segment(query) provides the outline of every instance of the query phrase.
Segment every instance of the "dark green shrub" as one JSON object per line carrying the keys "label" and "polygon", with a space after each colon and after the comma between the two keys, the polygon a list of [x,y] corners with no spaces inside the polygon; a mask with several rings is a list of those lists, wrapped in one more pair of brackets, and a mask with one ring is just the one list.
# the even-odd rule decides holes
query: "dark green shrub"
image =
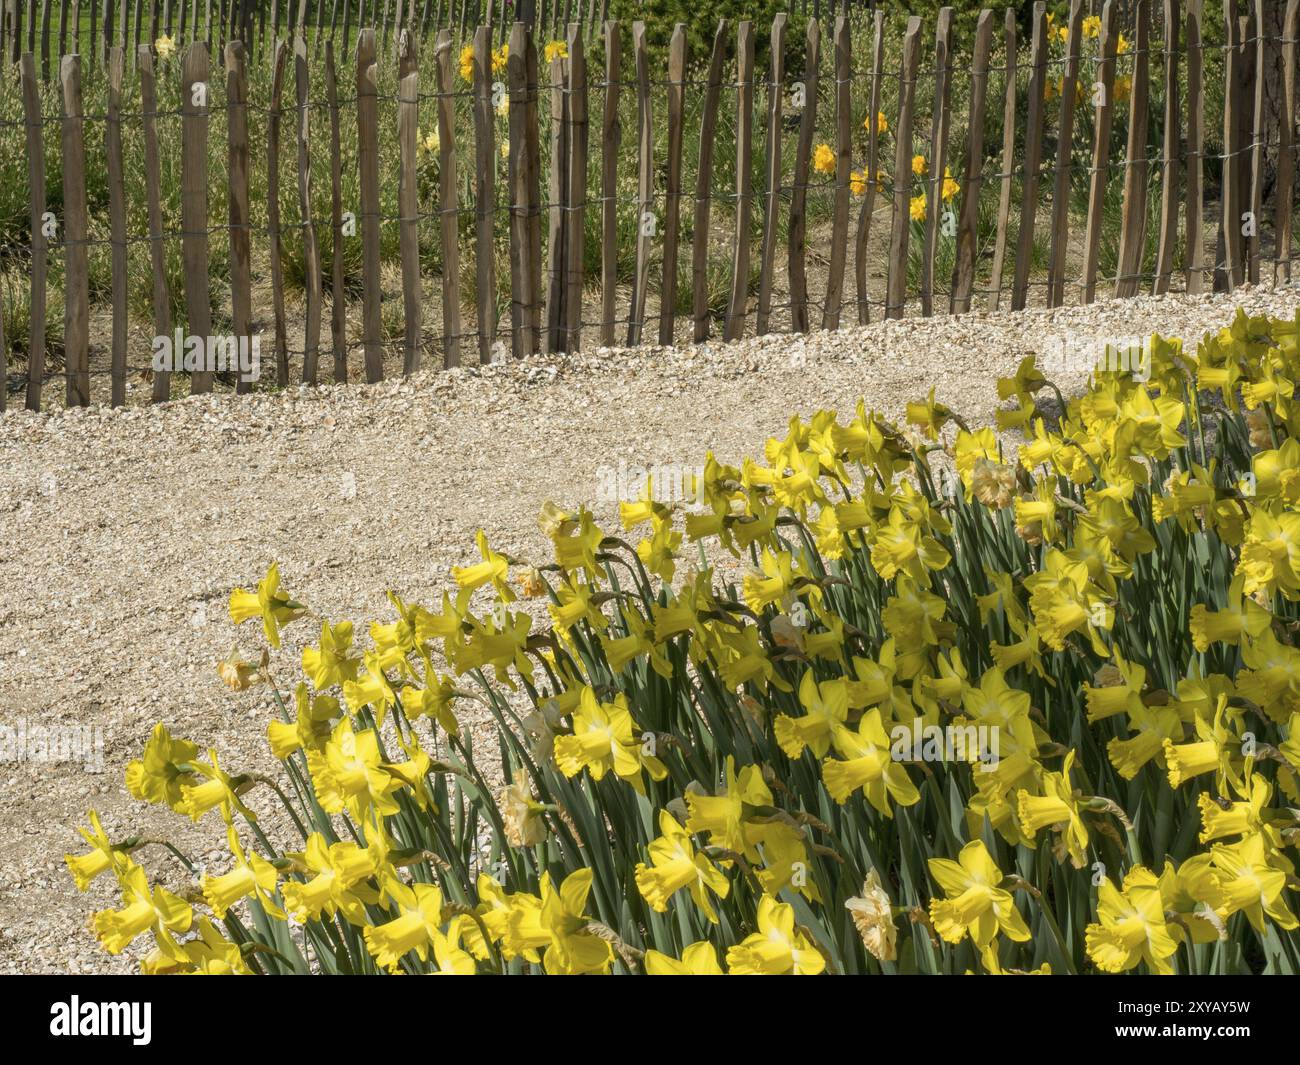
{"label": "dark green shrub", "polygon": [[[653,80],[666,78],[669,44],[677,23],[685,25],[688,68],[695,72],[707,66],[719,20],[725,19],[728,24],[728,57],[734,59],[737,23],[746,20],[753,22],[755,44],[755,65],[760,77],[770,69],[770,43],[772,22],[777,12],[788,11],[785,52],[787,77],[800,77],[803,72],[806,19],[790,9],[789,0],[715,0],[707,5],[686,0],[610,0],[608,18],[619,20],[625,49],[630,47],[632,23],[640,19],[646,23],[647,46]],[[632,57],[625,52],[624,67],[628,69]]]}

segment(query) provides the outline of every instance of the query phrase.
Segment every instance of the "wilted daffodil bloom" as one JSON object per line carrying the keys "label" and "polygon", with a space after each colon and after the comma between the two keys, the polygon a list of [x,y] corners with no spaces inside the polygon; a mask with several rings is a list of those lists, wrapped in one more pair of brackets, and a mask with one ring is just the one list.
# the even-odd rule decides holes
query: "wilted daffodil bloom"
{"label": "wilted daffodil bloom", "polygon": [[498,806],[501,812],[507,842],[514,847],[530,847],[541,843],[547,837],[547,827],[544,815],[546,807],[535,799],[527,784],[516,781],[502,789],[498,798]]}
{"label": "wilted daffodil bloom", "polygon": [[216,664],[216,672],[225,685],[235,691],[247,690],[262,680],[265,662],[260,666],[243,659],[236,646],[232,646],[230,653]]}
{"label": "wilted daffodil bloom", "polygon": [[861,896],[848,899],[845,904],[868,952],[879,961],[894,961],[897,956],[896,948],[897,930],[894,920],[892,903],[882,884],[878,871],[873,868],[868,873],[863,885]]}

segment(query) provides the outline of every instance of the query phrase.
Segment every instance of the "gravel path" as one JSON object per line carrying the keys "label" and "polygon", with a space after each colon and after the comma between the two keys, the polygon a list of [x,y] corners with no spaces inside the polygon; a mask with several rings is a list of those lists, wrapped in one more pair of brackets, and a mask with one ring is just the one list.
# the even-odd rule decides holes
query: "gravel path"
{"label": "gravel path", "polygon": [[[695,465],[710,447],[726,462],[758,453],[766,436],[783,433],[790,415],[827,407],[850,412],[859,398],[892,416],[929,388],[975,423],[989,422],[996,404],[993,377],[1011,372],[1026,352],[1049,353],[1059,337],[1105,337],[1155,331],[1192,340],[1228,321],[1234,307],[1292,316],[1295,290],[1254,290],[1228,296],[1145,298],[1084,308],[897,321],[804,338],[777,336],[695,348],[616,351],[417,376],[409,381],[248,397],[200,397],[151,408],[61,410],[37,416],[11,411],[0,424],[0,726],[74,724],[103,730],[102,772],[71,762],[0,762],[0,971],[114,971],[134,968],[132,957],[108,958],[86,928],[90,911],[116,902],[106,882],[79,897],[62,863],[89,806],[98,809],[111,836],[178,832],[190,853],[215,857],[223,836],[215,814],[194,828],[126,797],[121,775],[156,721],[218,753],[229,770],[265,768],[264,728],[272,709],[265,693],[235,695],[219,684],[212,667],[237,638],[224,607],[231,587],[253,583],[278,559],[286,588],[320,615],[364,623],[389,616],[385,589],[425,602],[449,581],[448,567],[475,559],[474,530],[488,528],[494,547],[523,559],[550,561],[534,518],[544,500],[597,506],[598,467],[662,462]],[[286,683],[311,624],[291,627],[278,675]],[[177,872],[161,851],[142,859],[151,870]]]}

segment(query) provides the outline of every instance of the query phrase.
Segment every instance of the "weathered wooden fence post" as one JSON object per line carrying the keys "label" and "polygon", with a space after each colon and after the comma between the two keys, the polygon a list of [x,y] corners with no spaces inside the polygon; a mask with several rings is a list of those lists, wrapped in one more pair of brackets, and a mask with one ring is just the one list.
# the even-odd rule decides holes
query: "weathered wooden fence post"
{"label": "weathered wooden fence post", "polygon": [[655,229],[652,209],[653,145],[649,66],[644,23],[636,20],[633,24],[633,45],[637,90],[637,134],[638,168],[637,195],[637,238],[632,287],[632,297],[627,334],[627,345],[634,346],[641,342],[649,280],[648,266],[651,243]]}
{"label": "weathered wooden fence post", "polygon": [[105,138],[109,200],[111,258],[112,341],[111,358],[111,404],[116,407],[126,402],[127,288],[127,231],[121,115],[121,103],[126,52],[120,47],[114,46],[108,55],[108,102]]}
{"label": "weathered wooden fence post", "polygon": [[363,27],[358,36],[356,78],[358,146],[361,205],[360,215],[363,251],[363,335],[366,381],[372,383],[382,380],[384,375],[383,363],[380,274],[380,229],[382,222],[380,214],[378,140],[378,98],[375,30]]}
{"label": "weathered wooden fence post", "polygon": [[[161,164],[157,125],[157,110],[153,52],[151,46],[143,46],[137,53],[137,68],[139,72],[141,91],[145,189],[147,203],[150,262],[152,274],[152,306],[155,337],[172,337],[170,293],[167,281],[161,194]],[[170,398],[171,380],[170,371],[165,369],[153,373],[152,402],[161,402]]]}
{"label": "weathered wooden fence post", "polygon": [[850,85],[852,73],[851,44],[848,19],[842,15],[836,17],[833,41],[835,80],[835,117],[836,121],[835,174],[833,198],[833,229],[822,323],[823,330],[839,328],[847,253],[851,162],[851,136],[852,122]]}
{"label": "weathered wooden fence post", "polygon": [[747,20],[739,22],[737,42],[736,194],[737,198],[731,288],[726,320],[724,326],[724,339],[728,341],[740,338],[744,334],[749,288],[752,200],[752,143],[755,45],[751,22]]}
{"label": "weathered wooden fence post", "polygon": [[1015,8],[1006,8],[1004,21],[1005,82],[1003,116],[1003,135],[1001,159],[999,199],[988,305],[989,310],[998,310],[1001,300],[1011,203],[1011,185],[1015,161],[1015,137],[1017,113],[1017,25]]}
{"label": "weathered wooden fence post", "polygon": [[950,312],[963,313],[970,309],[976,267],[979,203],[984,181],[983,174],[985,151],[984,133],[990,56],[994,14],[990,9],[981,10],[976,28],[972,60],[970,107],[968,129],[967,166],[964,177],[950,303]]}
{"label": "weathered wooden fence post", "polygon": [[1147,155],[1150,25],[1150,0],[1136,0],[1136,26],[1130,107],[1120,245],[1115,295],[1125,297],[1137,294],[1140,284],[1147,217]]}
{"label": "weathered wooden fence post", "polygon": [[726,20],[720,20],[714,36],[702,112],[695,192],[692,257],[692,300],[693,340],[698,343],[708,338],[710,329],[708,297],[708,245],[711,211],[711,188],[715,132],[721,92],[723,66],[726,52]]}
{"label": "weathered wooden fence post", "polygon": [[1050,231],[1050,251],[1047,305],[1052,308],[1063,303],[1065,260],[1069,231],[1069,207],[1070,169],[1082,31],[1083,9],[1081,0],[1072,0],[1067,28],[1065,69],[1062,78],[1060,98],[1057,147]]}
{"label": "weathered wooden fence post", "polygon": [[617,291],[617,201],[618,155],[621,142],[622,128],[618,112],[621,83],[621,38],[617,21],[604,23],[604,38],[606,65],[604,109],[602,116],[602,158],[601,181],[602,208],[601,317],[601,344],[611,347],[615,342],[615,326]]}
{"label": "weathered wooden fence post", "polygon": [[780,203],[782,160],[781,150],[784,83],[784,41],[787,15],[780,11],[774,18],[770,36],[771,78],[768,90],[767,123],[765,149],[765,187],[763,193],[763,221],[760,257],[760,279],[755,331],[758,336],[769,332],[775,269],[775,256]]}
{"label": "weathered wooden fence post", "polygon": [[567,237],[566,209],[568,205],[568,171],[567,167],[569,126],[567,121],[568,103],[565,91],[565,60],[559,55],[553,55],[549,62],[550,116],[550,160],[548,196],[550,206],[547,233],[547,250],[546,351],[551,354],[563,350],[565,278],[564,271]]}
{"label": "weathered wooden fence post", "polygon": [[1031,45],[1031,66],[1024,152],[1022,168],[1020,216],[1013,276],[1011,310],[1020,310],[1026,307],[1039,197],[1040,169],[1042,154],[1048,51],[1046,11],[1044,0],[1039,0],[1033,6],[1033,29]]}
{"label": "weathered wooden fence post", "polygon": [[879,119],[881,103],[883,55],[883,11],[875,11],[871,67],[871,92],[867,120],[868,138],[867,161],[861,177],[863,202],[859,215],[855,245],[855,280],[858,309],[858,323],[865,326],[870,320],[870,306],[867,281],[867,251],[878,186],[879,144],[880,136]]}
{"label": "weathered wooden fence post", "polygon": [[492,362],[497,329],[494,235],[496,151],[493,108],[492,43],[491,25],[478,25],[473,40],[473,113],[475,136],[475,231],[476,299],[480,364]]}
{"label": "weathered wooden fence post", "polygon": [[398,204],[400,219],[399,237],[403,284],[404,342],[403,372],[408,375],[419,369],[421,364],[422,306],[419,261],[419,208],[417,182],[417,150],[419,91],[419,75],[415,41],[409,30],[403,27],[399,32],[400,78],[399,84],[398,129],[400,155]]}
{"label": "weathered wooden fence post", "polygon": [[89,402],[89,318],[88,213],[86,195],[84,124],[80,56],[70,55],[63,58],[60,70],[63,109],[62,130],[63,240],[65,252],[65,320],[64,333],[67,406],[86,406]]}
{"label": "weathered wooden fence post", "polygon": [[1164,95],[1161,179],[1161,212],[1153,293],[1159,295],[1168,291],[1173,268],[1173,260],[1177,235],[1178,197],[1178,154],[1181,120],[1179,107],[1178,62],[1179,21],[1178,0],[1163,0],[1164,36]]}
{"label": "weathered wooden fence post", "polygon": [[926,216],[921,283],[922,314],[928,317],[933,313],[935,260],[941,228],[942,217],[946,212],[944,201],[952,73],[952,30],[953,8],[945,7],[939,11],[935,42],[935,91],[931,132],[929,209]]}
{"label": "weathered wooden fence post", "polygon": [[[250,161],[247,104],[247,71],[244,47],[240,41],[226,43],[224,54],[228,132],[227,140],[228,204],[232,323],[237,342],[252,342],[251,263],[251,224],[249,195]],[[253,385],[241,375],[236,382],[236,392],[250,391]]]}
{"label": "weathered wooden fence post", "polygon": [[1282,57],[1283,98],[1278,151],[1278,169],[1274,224],[1278,251],[1274,271],[1274,283],[1291,280],[1293,209],[1293,199],[1295,192],[1294,126],[1296,118],[1296,79],[1297,35],[1300,31],[1300,0],[1288,0],[1283,25]]}
{"label": "weathered wooden fence post", "polygon": [[669,47],[667,99],[668,123],[667,170],[659,335],[658,340],[661,345],[673,344],[678,282],[678,258],[682,185],[682,167],[687,46],[684,24],[678,23],[674,28]]}
{"label": "weathered wooden fence post", "polygon": [[40,411],[45,362],[45,329],[46,289],[48,265],[48,238],[45,227],[46,197],[43,139],[43,119],[34,58],[31,52],[26,52],[20,58],[20,74],[23,93],[29,190],[31,250],[29,353],[26,404],[28,410]]}
{"label": "weathered wooden fence post", "polygon": [[903,43],[899,91],[900,97],[898,121],[895,134],[896,146],[894,169],[894,198],[888,271],[885,316],[889,318],[903,317],[906,297],[907,257],[910,229],[910,194],[913,182],[903,177],[912,173],[911,149],[914,112],[914,99],[919,53],[920,18],[912,15],[908,20]]}
{"label": "weathered wooden fence post", "polygon": [[1086,223],[1082,280],[1082,303],[1087,304],[1094,302],[1099,258],[1104,193],[1109,174],[1110,141],[1114,110],[1113,100],[1117,46],[1113,0],[1106,0],[1100,20],[1098,81],[1094,89],[1094,132],[1088,210]]}
{"label": "weathered wooden fence post", "polygon": [[459,285],[459,258],[457,224],[457,157],[454,138],[455,128],[450,36],[447,30],[441,30],[435,44],[435,69],[438,100],[439,156],[439,193],[438,208],[440,221],[442,310],[443,322],[444,367],[460,366],[459,348],[461,328]]}
{"label": "weathered wooden fence post", "polygon": [[271,103],[267,119],[267,191],[268,241],[269,245],[277,384],[281,387],[287,387],[289,379],[287,328],[281,255],[282,240],[280,214],[279,180],[283,85],[287,61],[288,45],[284,40],[276,39],[272,61]]}
{"label": "weathered wooden fence post", "polygon": [[311,161],[309,140],[310,80],[305,32],[300,22],[299,31],[293,41],[297,111],[297,181],[302,244],[306,275],[306,319],[304,332],[303,381],[313,385],[317,383],[321,328],[322,282],[318,235],[311,204]]}
{"label": "weathered wooden fence post", "polygon": [[331,339],[335,382],[347,382],[347,345],[342,184],[341,120],[338,97],[334,42],[331,38],[325,48],[325,75],[327,102],[330,116],[331,168]]}
{"label": "weathered wooden fence post", "polygon": [[587,193],[588,112],[587,68],[581,23],[571,22],[567,26],[568,78],[568,101],[567,120],[569,124],[568,147],[569,151],[567,189],[568,210],[565,264],[565,351],[576,351],[581,349],[583,283],[585,276],[585,213]]}

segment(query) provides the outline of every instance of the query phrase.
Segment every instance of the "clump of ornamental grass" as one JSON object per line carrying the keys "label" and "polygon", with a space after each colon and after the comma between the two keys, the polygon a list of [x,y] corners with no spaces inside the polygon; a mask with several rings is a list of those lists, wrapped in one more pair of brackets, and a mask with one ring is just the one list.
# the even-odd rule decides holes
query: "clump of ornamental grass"
{"label": "clump of ornamental grass", "polygon": [[[590,512],[548,504],[540,517],[555,557],[525,565],[478,539],[479,562],[456,569],[440,603],[411,604],[392,593],[393,618],[371,626],[364,650],[350,622],[324,620],[292,689],[278,683],[280,630],[306,613],[281,587],[277,569],[229,602],[233,621],[259,624],[268,647],[259,663],[234,654],[218,668],[233,689],[268,683],[280,710],[266,736],[282,770],[272,777],[245,773],[159,726],[125,776],[132,795],[194,819],[224,820],[233,867],[170,893],[136,863],[145,842],[109,839],[92,812],[88,852],[67,859],[80,888],[102,874],[121,884],[121,907],[96,913],[93,927],[109,952],[150,936],[145,972],[512,973],[1300,972],[1295,911],[1300,745],[1300,419],[1300,322],[1239,316],[1195,347],[1152,336],[1137,365],[1095,372],[1083,395],[1066,401],[1030,358],[998,386],[1001,429],[1024,437],[1011,455],[992,428],[972,429],[933,397],[909,405],[902,429],[866,410],[817,413],[738,468],[708,458],[690,508],[645,498],[621,505],[621,530],[601,530]],[[496,724],[490,768],[459,721],[468,706],[486,707]],[[536,626],[519,597],[545,599],[550,625]],[[728,556],[748,568],[738,586],[713,565]],[[172,844],[150,855],[191,871],[191,860]]]}

